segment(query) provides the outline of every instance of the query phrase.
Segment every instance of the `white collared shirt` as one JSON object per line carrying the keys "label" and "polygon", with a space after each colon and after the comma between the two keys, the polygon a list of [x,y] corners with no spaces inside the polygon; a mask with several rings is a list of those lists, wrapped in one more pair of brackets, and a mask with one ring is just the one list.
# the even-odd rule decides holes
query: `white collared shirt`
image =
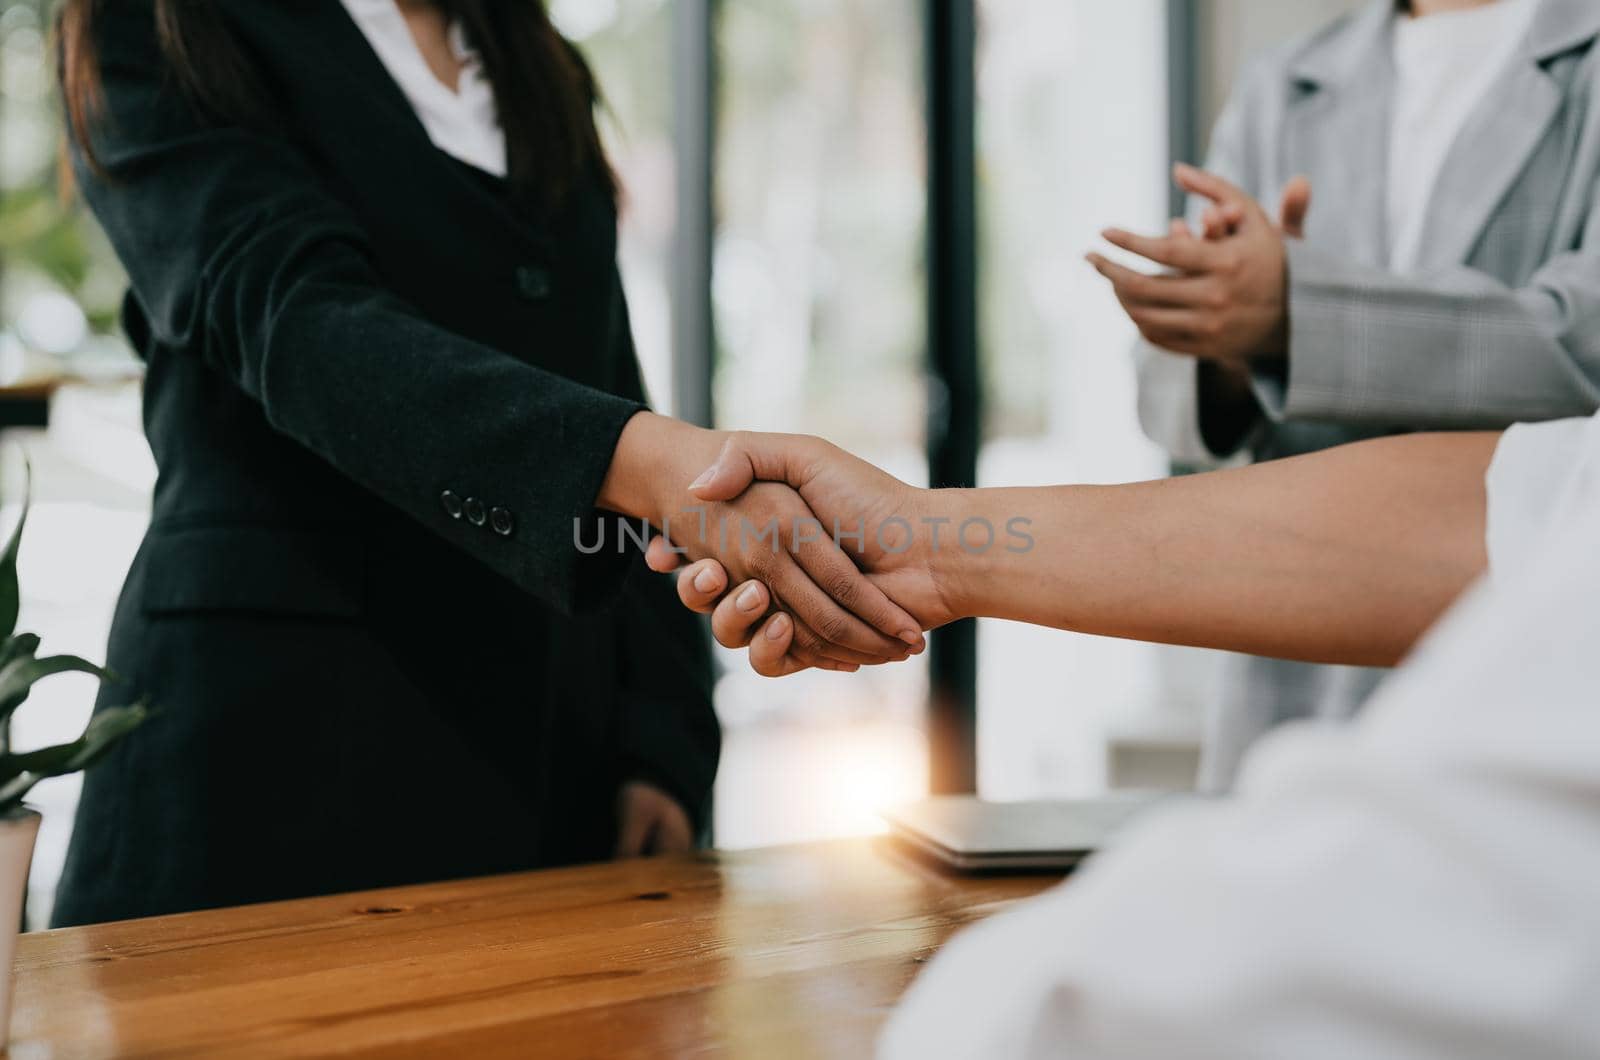
{"label": "white collared shirt", "polygon": [[1404,274],[1416,270],[1431,196],[1449,152],[1472,113],[1516,53],[1531,24],[1539,0],[1496,0],[1480,6],[1416,17],[1398,16],[1393,28],[1393,52],[1396,80],[1390,135],[1387,183],[1387,223],[1390,271]]}
{"label": "white collared shirt", "polygon": [[884,1058],[1133,1060],[1137,1058],[1496,1060],[1600,1057],[1600,663],[1600,418],[1515,428],[1502,439],[1488,477],[1491,575],[1448,614],[1352,726],[1294,724],[1273,733],[1248,757],[1236,796],[1213,804],[1178,807],[1144,823],[1061,888],[958,936],[913,986],[881,1041]]}
{"label": "white collared shirt", "polygon": [[441,150],[492,175],[505,177],[508,169],[505,139],[498,117],[492,89],[476,52],[471,48],[459,24],[451,26],[450,45],[463,64],[457,89],[453,91],[435,76],[423,56],[395,0],[341,0],[346,9],[413,108],[432,142]]}

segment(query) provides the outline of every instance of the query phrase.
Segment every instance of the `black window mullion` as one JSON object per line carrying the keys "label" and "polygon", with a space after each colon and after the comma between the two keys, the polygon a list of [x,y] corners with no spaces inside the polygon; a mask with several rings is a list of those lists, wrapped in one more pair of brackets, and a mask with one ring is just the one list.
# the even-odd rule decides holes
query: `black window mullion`
{"label": "black window mullion", "polygon": [[[1168,138],[1170,161],[1199,164],[1201,150],[1198,33],[1199,19],[1194,0],[1167,0],[1166,25],[1168,100]],[[1171,214],[1175,217],[1184,216],[1185,194],[1175,185],[1170,185]]]}
{"label": "black window mullion", "polygon": [[[927,135],[928,141],[927,278],[928,368],[930,379],[927,438],[930,484],[936,487],[976,485],[982,409],[977,310],[977,229],[975,99],[976,0],[924,0]],[[963,793],[976,791],[977,626],[974,620],[964,620],[932,633],[929,648],[929,690],[930,788],[936,793]]]}

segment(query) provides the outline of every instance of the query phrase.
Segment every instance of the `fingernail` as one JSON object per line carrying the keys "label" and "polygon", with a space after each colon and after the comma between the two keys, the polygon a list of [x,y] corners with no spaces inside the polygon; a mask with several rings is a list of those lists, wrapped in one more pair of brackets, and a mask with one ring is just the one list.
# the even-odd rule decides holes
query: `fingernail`
{"label": "fingernail", "polygon": [[716,464],[706,470],[688,487],[692,490],[706,486],[714,479],[717,469]]}
{"label": "fingernail", "polygon": [[694,589],[702,593],[709,593],[718,588],[720,580],[712,568],[708,567],[697,573],[693,580]]}
{"label": "fingernail", "polygon": [[770,640],[781,640],[787,633],[788,620],[786,616],[780,613],[767,625],[765,635]]}
{"label": "fingernail", "polygon": [[910,646],[914,648],[918,647],[922,641],[921,633],[909,629],[901,632],[898,635],[901,640]]}
{"label": "fingernail", "polygon": [[760,605],[760,593],[756,586],[752,585],[743,590],[737,598],[736,605],[739,610],[747,612],[756,610]]}

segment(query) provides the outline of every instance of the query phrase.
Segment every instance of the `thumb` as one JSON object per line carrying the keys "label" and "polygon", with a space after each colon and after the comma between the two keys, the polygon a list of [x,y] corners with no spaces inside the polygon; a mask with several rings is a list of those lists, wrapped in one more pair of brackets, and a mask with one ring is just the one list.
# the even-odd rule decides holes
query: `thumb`
{"label": "thumb", "polygon": [[1303,238],[1305,221],[1311,203],[1312,187],[1309,179],[1304,176],[1296,176],[1284,188],[1280,210],[1280,226],[1286,235],[1295,238]]}
{"label": "thumb", "polygon": [[690,485],[690,492],[704,501],[727,501],[738,497],[755,481],[784,482],[798,490],[809,480],[815,440],[801,436],[747,432],[737,432],[727,439],[715,463]]}

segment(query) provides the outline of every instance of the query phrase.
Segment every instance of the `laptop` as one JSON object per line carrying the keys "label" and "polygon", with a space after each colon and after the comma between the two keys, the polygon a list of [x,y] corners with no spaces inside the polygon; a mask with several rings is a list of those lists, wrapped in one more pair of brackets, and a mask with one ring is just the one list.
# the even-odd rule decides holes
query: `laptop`
{"label": "laptop", "polygon": [[946,866],[965,872],[1014,871],[1063,871],[1073,869],[1081,860],[1103,846],[1132,821],[1155,806],[1194,797],[1145,791],[1115,793],[1091,799],[1012,802],[988,802],[973,796],[935,796],[883,814],[893,837]]}

